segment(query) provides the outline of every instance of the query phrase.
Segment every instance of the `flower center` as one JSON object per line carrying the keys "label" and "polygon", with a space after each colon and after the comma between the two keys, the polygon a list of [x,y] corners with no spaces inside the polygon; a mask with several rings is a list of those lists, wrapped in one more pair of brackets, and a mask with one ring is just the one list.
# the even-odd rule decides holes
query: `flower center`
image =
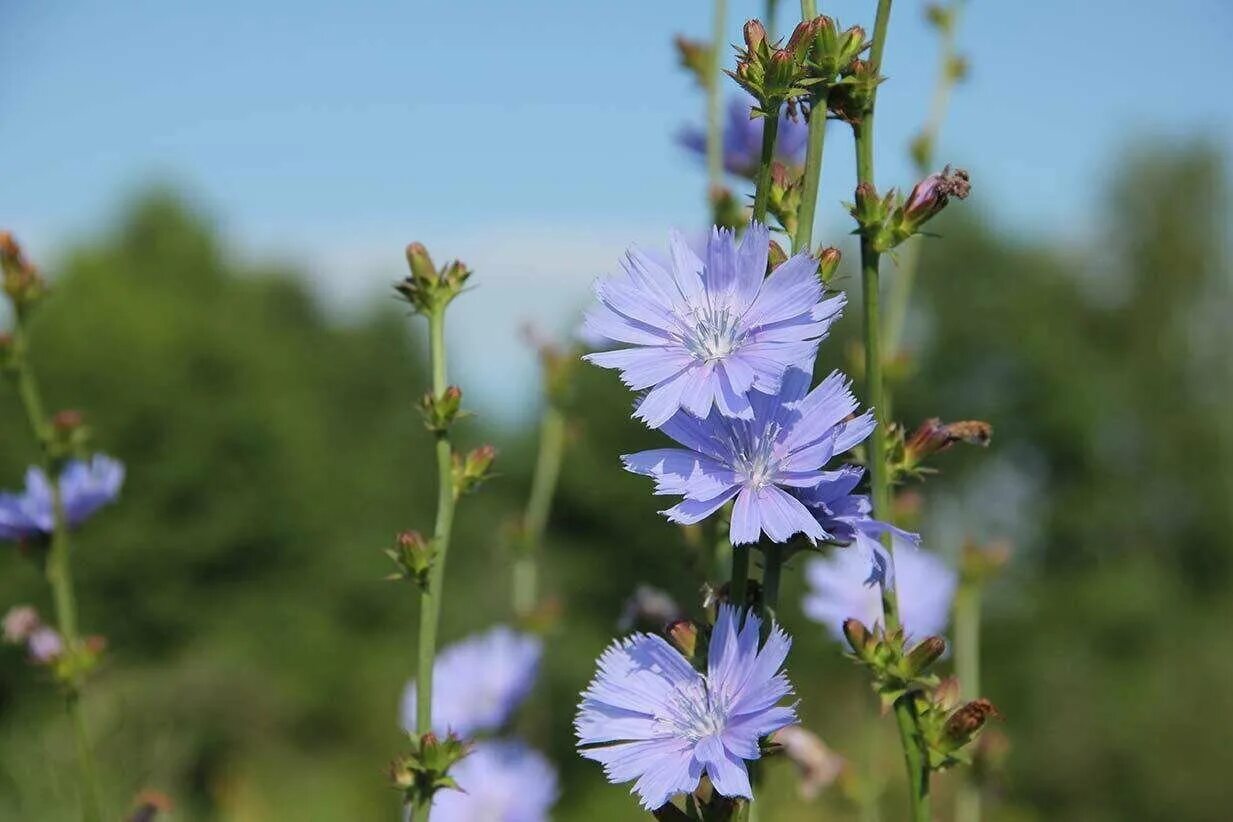
{"label": "flower center", "polygon": [[727,724],[729,716],[727,701],[709,692],[703,679],[699,678],[685,686],[678,687],[667,715],[659,717],[659,721],[667,726],[671,733],[694,743],[723,731]]}
{"label": "flower center", "polygon": [[739,346],[744,336],[740,328],[739,315],[726,306],[707,306],[692,307],[690,318],[692,326],[688,328],[684,343],[694,356],[706,362],[721,360],[733,353]]}
{"label": "flower center", "polygon": [[779,428],[778,424],[770,424],[762,433],[746,432],[746,436],[739,438],[740,442],[733,463],[737,471],[745,475],[747,484],[755,488],[760,488],[772,483],[779,468],[780,459],[775,450],[776,441]]}

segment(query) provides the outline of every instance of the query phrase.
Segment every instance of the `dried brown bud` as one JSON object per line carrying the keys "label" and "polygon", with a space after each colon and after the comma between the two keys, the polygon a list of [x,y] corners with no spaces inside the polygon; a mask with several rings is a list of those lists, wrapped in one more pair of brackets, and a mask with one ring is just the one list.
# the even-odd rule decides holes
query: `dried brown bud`
{"label": "dried brown bud", "polygon": [[1002,715],[988,699],[980,698],[967,703],[952,714],[947,720],[944,727],[944,732],[948,738],[960,745],[966,744],[986,723],[991,718],[1001,719]]}
{"label": "dried brown bud", "polygon": [[84,415],[79,411],[69,409],[57,412],[52,418],[52,425],[56,432],[62,434],[67,434],[81,428],[84,423]]}
{"label": "dried brown bud", "polygon": [[972,420],[943,424],[939,418],[932,418],[921,423],[908,439],[904,446],[904,458],[909,467],[915,466],[928,456],[947,449],[957,442],[964,442],[985,447],[990,442],[992,434],[992,426],[987,422]]}
{"label": "dried brown bud", "polygon": [[913,675],[919,674],[924,672],[946,652],[946,642],[940,636],[930,636],[916,645],[908,654],[906,662]]}
{"label": "dried brown bud", "polygon": [[843,632],[854,652],[862,657],[874,640],[867,627],[860,621],[854,618],[849,618],[842,623]]}

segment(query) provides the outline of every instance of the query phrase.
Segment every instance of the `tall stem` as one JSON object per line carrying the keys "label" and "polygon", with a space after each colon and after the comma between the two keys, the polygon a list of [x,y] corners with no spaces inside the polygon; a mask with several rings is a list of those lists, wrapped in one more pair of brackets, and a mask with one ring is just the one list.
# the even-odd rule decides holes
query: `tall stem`
{"label": "tall stem", "polygon": [[746,601],[749,573],[751,546],[738,546],[732,545],[732,552],[731,575],[729,591],[729,602],[739,609],[743,609]]}
{"label": "tall stem", "polygon": [[515,563],[513,585],[513,602],[515,614],[524,618],[533,611],[538,601],[538,569],[543,540],[563,458],[566,435],[566,420],[560,410],[550,402],[545,410],[541,421],[539,443],[531,490],[524,515],[521,551]]}
{"label": "tall stem", "polygon": [[771,181],[771,170],[779,122],[779,106],[774,111],[768,112],[763,118],[763,129],[760,160],[756,180],[756,185],[752,219],[756,222],[765,223],[768,206]]}
{"label": "tall stem", "polygon": [[[416,729],[422,735],[432,729],[433,670],[436,653],[443,587],[455,505],[451,443],[448,430],[436,431],[436,453],[438,469],[438,497],[434,539],[435,557],[430,571],[428,590],[422,593],[418,652]],[[446,352],[444,332],[445,309],[442,305],[428,314],[433,394],[440,399],[447,389]],[[420,822],[427,822],[431,808],[425,806]]]}
{"label": "tall stem", "polygon": [[765,0],[765,13],[764,11],[765,27],[772,42],[777,38],[777,12],[778,0]]}
{"label": "tall stem", "polygon": [[764,618],[764,628],[769,629],[770,620],[777,618],[777,612],[779,599],[783,560],[783,545],[776,543],[770,543],[765,545],[763,550],[765,563],[762,586],[762,599]]}
{"label": "tall stem", "polygon": [[[871,437],[869,463],[874,516],[889,520],[889,489],[886,461],[888,423],[882,372],[880,298],[880,256],[868,237],[861,236],[861,258],[867,393],[878,423]],[[929,772],[919,730],[919,723],[914,696],[908,695],[896,701],[894,709],[908,775],[911,818],[914,822],[926,822],[930,819],[929,796]],[[875,85],[867,109],[854,127],[858,182],[873,185],[875,180],[873,146],[877,89]],[[869,61],[875,77],[880,71],[893,0],[879,0]],[[884,623],[888,631],[895,631],[900,625],[896,594],[890,586],[882,585]],[[884,540],[888,560],[893,566],[893,555],[888,535]]]}
{"label": "tall stem", "polygon": [[[979,581],[970,579],[963,582],[957,591],[954,608],[955,630],[955,669],[960,682],[962,698],[967,701],[980,695],[980,647],[981,585]],[[982,800],[979,786],[972,781],[970,768],[964,775],[956,796],[955,822],[980,822]]]}
{"label": "tall stem", "polygon": [[[957,81],[952,65],[957,55],[956,44],[956,31],[963,0],[952,0],[947,9],[951,19],[942,30],[938,68],[928,116],[919,136],[922,148],[914,157],[918,174],[923,176],[931,171],[934,163],[937,139],[948,110],[951,93]],[[900,347],[916,273],[919,265],[922,238],[914,238],[905,243],[898,256],[896,276],[890,287],[889,309],[885,327],[886,347],[887,355],[894,358]]]}
{"label": "tall stem", "polygon": [[[823,157],[827,120],[827,107],[829,96],[829,86],[812,96],[806,158],[803,175],[802,198],[798,213],[797,227],[793,240],[793,253],[811,249]],[[802,20],[807,21],[817,17],[817,8],[815,0],[801,0]]]}
{"label": "tall stem", "polygon": [[[75,652],[80,648],[76,604],[71,569],[71,542],[56,462],[52,455],[50,424],[45,414],[40,392],[26,356],[26,332],[23,319],[19,313],[13,335],[17,389],[30,428],[40,448],[42,468],[51,487],[53,528],[45,572],[52,594],[57,627],[66,649]],[[82,815],[84,822],[100,822],[102,818],[102,805],[94,758],[80,698],[80,682],[64,682],[66,705],[73,731],[78,758],[82,796]]]}
{"label": "tall stem", "polygon": [[706,149],[709,190],[713,193],[723,187],[723,164],[721,102],[721,68],[726,28],[726,0],[714,0],[711,59],[706,87],[707,97],[707,120]]}

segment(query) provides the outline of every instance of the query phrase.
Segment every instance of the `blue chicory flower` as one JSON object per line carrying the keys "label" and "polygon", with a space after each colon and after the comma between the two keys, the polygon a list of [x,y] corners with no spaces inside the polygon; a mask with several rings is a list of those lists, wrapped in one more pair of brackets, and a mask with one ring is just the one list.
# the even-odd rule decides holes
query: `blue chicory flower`
{"label": "blue chicory flower", "polygon": [[817,261],[806,252],[791,257],[765,277],[770,239],[766,226],[752,222],[738,245],[734,232],[716,227],[711,233],[703,261],[680,234],[671,235],[669,259],[631,249],[623,263],[625,275],[598,280],[594,288],[599,302],[586,314],[585,335],[632,347],[586,355],[586,359],[602,367],[618,369],[625,384],[635,390],[647,390],[634,415],[653,428],[659,428],[681,409],[705,418],[714,406],[725,416],[752,420],[751,392],[776,393],[787,369],[794,367],[810,372],[818,344],[840,313],[845,301],[841,294],[826,298],[817,274]]}
{"label": "blue chicory flower", "polygon": [[864,469],[856,466],[845,466],[815,486],[795,490],[794,494],[813,514],[831,540],[852,543],[871,568],[865,584],[882,584],[894,586],[893,565],[887,558],[885,550],[879,540],[882,535],[889,532],[896,538],[917,547],[920,541],[919,536],[872,517],[872,505],[868,496],[852,493],[864,475]]}
{"label": "blue chicory flower", "polygon": [[517,741],[486,741],[478,743],[472,751],[452,768],[450,774],[457,782],[459,790],[442,790],[434,797],[431,817],[436,822],[544,822],[559,793],[557,772],[542,754]]}
{"label": "blue chicory flower", "polygon": [[777,705],[793,691],[782,666],[792,641],[774,624],[764,645],[759,648],[760,618],[750,613],[741,628],[738,623],[740,613],[730,605],[722,605],[710,640],[706,674],[697,671],[684,656],[658,635],[639,634],[614,642],[600,658],[598,672],[584,693],[574,725],[581,755],[602,764],[609,780],[615,784],[636,780],[633,789],[646,810],[660,808],[675,795],[695,791],[704,772],[721,796],[752,798],[746,761],[760,759],[760,738],[797,721],[794,707]]}
{"label": "blue chicory flower", "polygon": [[[860,553],[849,548],[838,548],[827,557],[811,559],[805,566],[805,574],[810,590],[803,602],[804,613],[812,619],[823,624],[838,642],[845,643],[842,625],[846,619],[854,618],[871,627],[883,623],[881,596],[879,586],[868,584],[868,561]],[[936,555],[897,539],[893,557],[900,618],[908,637],[918,639],[945,632],[957,583],[957,575]]]}
{"label": "blue chicory flower", "polygon": [[781,391],[774,396],[753,392],[750,397],[754,416],[749,420],[726,417],[714,411],[704,420],[679,411],[661,429],[685,448],[660,448],[622,457],[628,471],[654,477],[657,494],[683,495],[684,501],[662,512],[675,524],[697,523],[734,498],[730,535],[733,545],[755,543],[763,532],[774,542],[783,542],[800,532],[813,541],[831,539],[812,511],[788,490],[809,489],[837,478],[846,470],[826,471],[823,466],[835,455],[853,448],[870,434],[875,424],[871,411],[849,420],[858,405],[847,378],[835,371],[810,392],[808,372],[792,368],[783,378]]}
{"label": "blue chicory flower", "polygon": [[[722,137],[722,154],[724,167],[729,173],[751,178],[756,172],[761,160],[761,148],[765,118],[750,118],[751,110],[755,103],[751,96],[734,97],[728,102]],[[789,166],[799,166],[804,164],[808,138],[808,126],[803,117],[792,119],[781,111],[776,139],[775,159]],[[703,158],[706,154],[706,131],[696,127],[688,127],[679,134],[679,142],[690,151]]]}
{"label": "blue chicory flower", "polygon": [[[115,459],[99,454],[86,461],[73,460],[66,465],[60,474],[60,487],[66,519],[70,527],[78,527],[99,509],[117,498],[124,479],[124,465]],[[52,504],[52,487],[41,467],[32,467],[27,470],[25,491],[20,494],[0,492],[0,540],[18,541],[51,534],[54,526]]]}
{"label": "blue chicory flower", "polygon": [[[529,693],[536,679],[543,644],[537,637],[519,633],[502,624],[481,635],[464,640],[442,650],[435,661],[433,683],[432,730],[440,734],[452,732],[464,737],[499,729]],[[411,681],[405,690],[402,702],[402,723],[407,732],[414,732],[417,700],[416,683]]]}

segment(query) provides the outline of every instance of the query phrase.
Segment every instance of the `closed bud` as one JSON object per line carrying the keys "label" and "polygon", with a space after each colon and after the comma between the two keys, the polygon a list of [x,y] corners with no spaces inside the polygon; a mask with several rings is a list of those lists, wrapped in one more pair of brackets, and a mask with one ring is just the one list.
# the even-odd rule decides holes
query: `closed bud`
{"label": "closed bud", "polygon": [[135,799],[133,809],[125,822],[153,822],[160,813],[166,814],[172,812],[174,805],[170,797],[160,792],[147,789],[140,792]]}
{"label": "closed bud", "polygon": [[678,620],[667,627],[667,634],[672,644],[688,659],[694,658],[698,648],[699,629],[696,624],[688,620]]}
{"label": "closed bud", "polygon": [[951,676],[942,680],[934,690],[932,696],[932,702],[941,710],[945,712],[953,711],[959,703],[961,692],[960,682],[957,677]]}
{"label": "closed bud", "polygon": [[394,562],[398,569],[396,573],[390,575],[388,579],[413,581],[422,588],[427,588],[429,573],[436,557],[436,547],[434,542],[426,539],[417,531],[409,530],[396,534],[394,546],[385,552]]}
{"label": "closed bud", "polygon": [[455,453],[453,471],[455,496],[460,496],[475,490],[485,481],[491,477],[491,468],[496,456],[496,449],[490,445],[484,445],[469,451],[464,458]]}
{"label": "closed bud", "polygon": [[406,257],[413,276],[422,280],[432,280],[436,278],[436,268],[426,247],[422,243],[414,242],[406,246]]}
{"label": "closed bud", "polygon": [[854,618],[849,618],[842,623],[843,632],[850,646],[858,658],[865,659],[876,644],[876,640],[862,622]]}
{"label": "closed bud", "polygon": [[0,230],[0,270],[3,276],[3,290],[19,313],[24,312],[45,295],[46,285],[35,266],[28,261],[22,249],[10,232]]}
{"label": "closed bud", "polygon": [[425,393],[421,399],[420,408],[426,427],[431,431],[440,432],[447,431],[460,413],[462,391],[456,386],[448,386],[439,398],[430,391]]}
{"label": "closed bud", "polygon": [[63,410],[55,414],[52,419],[52,425],[56,432],[62,434],[69,434],[81,428],[84,424],[84,417],[81,412],[74,410]]}
{"label": "closed bud", "polygon": [[755,52],[761,49],[767,40],[767,33],[765,28],[759,20],[755,19],[748,20],[743,28],[743,34],[747,49],[751,52]]}
{"label": "closed bud", "polygon": [[908,228],[915,229],[944,209],[952,196],[964,200],[970,193],[971,188],[969,174],[961,169],[952,170],[948,165],[941,173],[931,174],[914,186],[902,208],[902,217]]}
{"label": "closed bud", "polygon": [[916,645],[907,655],[906,662],[911,675],[915,676],[925,672],[946,652],[946,642],[940,636],[930,636]]}
{"label": "closed bud", "polygon": [[992,427],[987,421],[969,420],[945,424],[938,418],[932,418],[922,422],[903,445],[903,469],[909,471],[918,467],[923,460],[932,455],[950,448],[957,441],[986,447],[989,443],[992,435]]}
{"label": "closed bud", "polygon": [[830,283],[836,274],[842,258],[841,251],[835,247],[826,247],[820,251],[818,255],[819,267],[819,276],[824,285]]}
{"label": "closed bud", "polygon": [[946,720],[943,731],[947,741],[956,748],[966,745],[984,726],[990,718],[1002,719],[1002,715],[989,700],[981,698],[964,704]]}
{"label": "closed bud", "polygon": [[768,256],[768,274],[788,259],[787,253],[778,242],[772,240],[769,247]]}
{"label": "closed bud", "polygon": [[42,621],[36,609],[28,605],[20,605],[11,607],[4,617],[2,630],[4,641],[11,644],[23,644],[38,629],[42,626]]}

